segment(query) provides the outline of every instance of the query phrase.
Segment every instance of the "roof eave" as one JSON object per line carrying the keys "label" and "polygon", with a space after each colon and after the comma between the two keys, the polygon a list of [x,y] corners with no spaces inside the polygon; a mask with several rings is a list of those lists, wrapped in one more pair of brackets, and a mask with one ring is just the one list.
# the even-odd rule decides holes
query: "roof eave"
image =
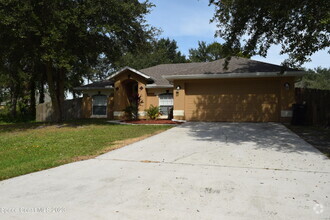
{"label": "roof eave", "polygon": [[141,72],[130,67],[124,67],[124,68],[120,70],[108,77],[105,79],[109,80],[113,78],[126,70],[129,70],[141,76],[146,79],[151,80],[153,79],[149,76]]}
{"label": "roof eave", "polygon": [[111,87],[77,87],[73,89],[77,91],[90,90],[112,90],[115,88]]}
{"label": "roof eave", "polygon": [[184,75],[172,75],[162,76],[166,79],[170,81],[182,79],[212,79],[233,78],[250,78],[271,77],[285,77],[294,76],[296,77],[305,75],[307,73],[304,71],[285,71],[285,72],[281,74],[280,72],[261,72],[241,73],[235,73],[215,74],[204,74]]}
{"label": "roof eave", "polygon": [[175,86],[171,85],[146,85],[147,90],[148,89],[157,88],[172,88]]}

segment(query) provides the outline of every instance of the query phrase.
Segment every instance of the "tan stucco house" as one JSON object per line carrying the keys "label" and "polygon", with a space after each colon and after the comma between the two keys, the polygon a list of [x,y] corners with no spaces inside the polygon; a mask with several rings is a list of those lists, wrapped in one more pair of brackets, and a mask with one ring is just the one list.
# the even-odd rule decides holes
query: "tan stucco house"
{"label": "tan stucco house", "polygon": [[289,121],[292,114],[292,104],[294,104],[294,85],[296,77],[302,76],[305,72],[292,69],[284,69],[280,66],[244,58],[231,58],[227,69],[223,69],[224,59],[211,62],[199,63],[163,64],[141,70],[137,70],[127,67],[110,76],[106,80],[75,88],[83,92],[83,118],[98,118],[121,119],[124,115],[123,109],[132,102],[133,97],[140,96],[141,102],[139,109],[139,118],[146,118],[145,110],[151,106],[159,106],[162,113],[162,118],[166,118],[172,113],[174,119],[181,119],[191,121],[215,121],[276,122]]}

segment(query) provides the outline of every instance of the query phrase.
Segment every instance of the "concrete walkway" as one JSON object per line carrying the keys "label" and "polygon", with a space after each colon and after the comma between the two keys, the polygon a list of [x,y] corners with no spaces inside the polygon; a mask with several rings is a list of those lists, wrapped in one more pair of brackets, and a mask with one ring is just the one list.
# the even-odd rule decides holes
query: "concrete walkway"
{"label": "concrete walkway", "polygon": [[90,160],[78,162],[0,182],[0,219],[16,218],[21,219],[326,219],[330,220],[330,160],[317,150],[281,125],[272,123],[259,124],[249,123],[186,123],[158,135]]}

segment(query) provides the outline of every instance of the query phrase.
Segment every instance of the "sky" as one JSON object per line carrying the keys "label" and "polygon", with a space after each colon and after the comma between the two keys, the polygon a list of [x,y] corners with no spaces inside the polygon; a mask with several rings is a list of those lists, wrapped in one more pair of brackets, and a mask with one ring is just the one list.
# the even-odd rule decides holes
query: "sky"
{"label": "sky", "polygon": [[[214,6],[208,6],[209,0],[149,0],[157,7],[153,7],[152,11],[146,18],[149,24],[162,30],[160,37],[168,38],[176,40],[180,51],[187,56],[190,48],[198,48],[198,41],[205,41],[209,43],[216,41],[220,43],[224,42],[222,39],[214,37],[216,29],[216,23],[210,23],[210,20],[213,16],[215,10]],[[310,68],[315,68],[319,66],[330,68],[330,56],[327,49],[316,53],[311,57],[312,61],[304,64],[303,67]],[[251,57],[252,59],[275,64],[280,64],[288,56],[284,55],[279,55],[280,50],[280,46],[272,46],[269,50],[266,58],[258,56]]]}

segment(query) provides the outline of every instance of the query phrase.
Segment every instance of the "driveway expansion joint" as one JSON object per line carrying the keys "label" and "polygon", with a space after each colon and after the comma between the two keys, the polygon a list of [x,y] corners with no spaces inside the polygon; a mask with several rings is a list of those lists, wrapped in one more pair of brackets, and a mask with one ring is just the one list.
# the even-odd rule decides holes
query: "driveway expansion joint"
{"label": "driveway expansion joint", "polygon": [[[219,165],[213,164],[197,164],[188,163],[168,162],[161,161],[143,160],[138,160],[118,159],[113,159],[95,158],[93,159],[100,160],[104,160],[125,162],[138,163],[160,164],[171,165],[180,165],[195,166],[214,167],[225,168],[244,169],[264,170],[273,171],[293,172],[307,173],[311,173],[330,174],[330,172],[324,171],[303,170],[283,169],[278,168],[258,167],[254,167],[234,166]],[[176,161],[178,160],[173,160]]]}

